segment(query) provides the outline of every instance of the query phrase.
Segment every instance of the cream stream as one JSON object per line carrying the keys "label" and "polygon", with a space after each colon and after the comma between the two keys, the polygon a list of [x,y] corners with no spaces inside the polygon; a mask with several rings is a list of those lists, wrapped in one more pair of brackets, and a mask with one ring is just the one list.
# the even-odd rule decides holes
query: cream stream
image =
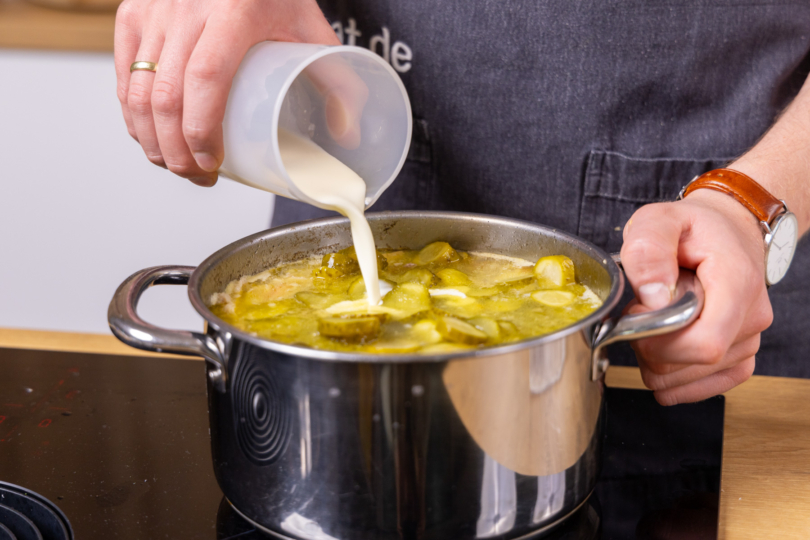
{"label": "cream stream", "polygon": [[307,196],[318,203],[317,206],[336,211],[350,219],[352,236],[362,275],[365,282],[369,304],[375,306],[381,303],[380,285],[378,276],[375,244],[370,227],[364,216],[366,184],[354,171],[310,140],[280,128],[278,132],[280,154],[285,167],[293,183]]}

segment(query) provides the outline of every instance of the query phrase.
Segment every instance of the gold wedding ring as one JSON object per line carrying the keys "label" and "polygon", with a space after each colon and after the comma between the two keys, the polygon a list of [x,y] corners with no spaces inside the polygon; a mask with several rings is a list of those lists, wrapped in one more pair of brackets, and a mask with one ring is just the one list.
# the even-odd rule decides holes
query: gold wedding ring
{"label": "gold wedding ring", "polygon": [[143,61],[136,61],[131,64],[130,68],[130,72],[136,71],[138,70],[156,72],[157,68],[157,64],[153,62]]}

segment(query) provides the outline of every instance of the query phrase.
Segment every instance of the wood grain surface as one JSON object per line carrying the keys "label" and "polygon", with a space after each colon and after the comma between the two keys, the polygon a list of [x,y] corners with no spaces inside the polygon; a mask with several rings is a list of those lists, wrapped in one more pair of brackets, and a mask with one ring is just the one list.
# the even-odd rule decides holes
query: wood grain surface
{"label": "wood grain surface", "polygon": [[[755,376],[750,380],[725,394],[726,398],[719,526],[719,540],[804,539],[810,538],[810,380]],[[629,388],[644,388],[638,368],[612,367],[608,372],[606,381],[609,386]]]}
{"label": "wood grain surface", "polygon": [[[801,539],[810,538],[810,380],[756,376],[726,394],[726,403],[719,532],[719,540]],[[0,348],[20,348],[106,354],[147,355],[153,354],[129,348],[111,335],[83,334],[7,329],[0,329]],[[638,368],[610,367],[606,381],[609,386],[627,388],[644,388]]]}
{"label": "wood grain surface", "polygon": [[0,0],[0,47],[82,51],[112,52],[115,16],[114,12],[71,11],[39,7],[19,0]]}
{"label": "wood grain surface", "polygon": [[45,331],[33,330],[0,328],[0,348],[8,348],[42,350],[133,356],[168,356],[181,359],[188,359],[201,360],[201,358],[195,357],[155,353],[144,351],[127,346],[112,335]]}

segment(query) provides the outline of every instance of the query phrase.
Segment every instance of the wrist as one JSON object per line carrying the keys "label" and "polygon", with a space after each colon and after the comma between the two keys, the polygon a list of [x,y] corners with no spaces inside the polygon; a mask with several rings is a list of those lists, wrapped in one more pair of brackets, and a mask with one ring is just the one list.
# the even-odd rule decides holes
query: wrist
{"label": "wrist", "polygon": [[710,210],[723,217],[756,245],[762,248],[763,231],[760,222],[750,211],[731,196],[720,192],[708,189],[700,189],[691,193],[683,202],[690,201]]}

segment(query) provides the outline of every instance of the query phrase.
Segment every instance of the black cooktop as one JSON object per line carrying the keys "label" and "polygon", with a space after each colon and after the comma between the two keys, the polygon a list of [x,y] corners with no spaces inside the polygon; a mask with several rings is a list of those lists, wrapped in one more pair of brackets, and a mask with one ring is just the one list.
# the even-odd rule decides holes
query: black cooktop
{"label": "black cooktop", "polygon": [[[257,540],[262,537],[230,510],[212,475],[204,368],[202,361],[167,358],[154,358],[0,349],[0,481],[36,492],[63,511],[78,540],[151,539]],[[568,523],[550,536],[556,539],[715,538],[717,525],[724,402],[722,396],[696,404],[665,408],[657,405],[648,391],[607,389],[607,422],[602,473],[594,495]]]}

